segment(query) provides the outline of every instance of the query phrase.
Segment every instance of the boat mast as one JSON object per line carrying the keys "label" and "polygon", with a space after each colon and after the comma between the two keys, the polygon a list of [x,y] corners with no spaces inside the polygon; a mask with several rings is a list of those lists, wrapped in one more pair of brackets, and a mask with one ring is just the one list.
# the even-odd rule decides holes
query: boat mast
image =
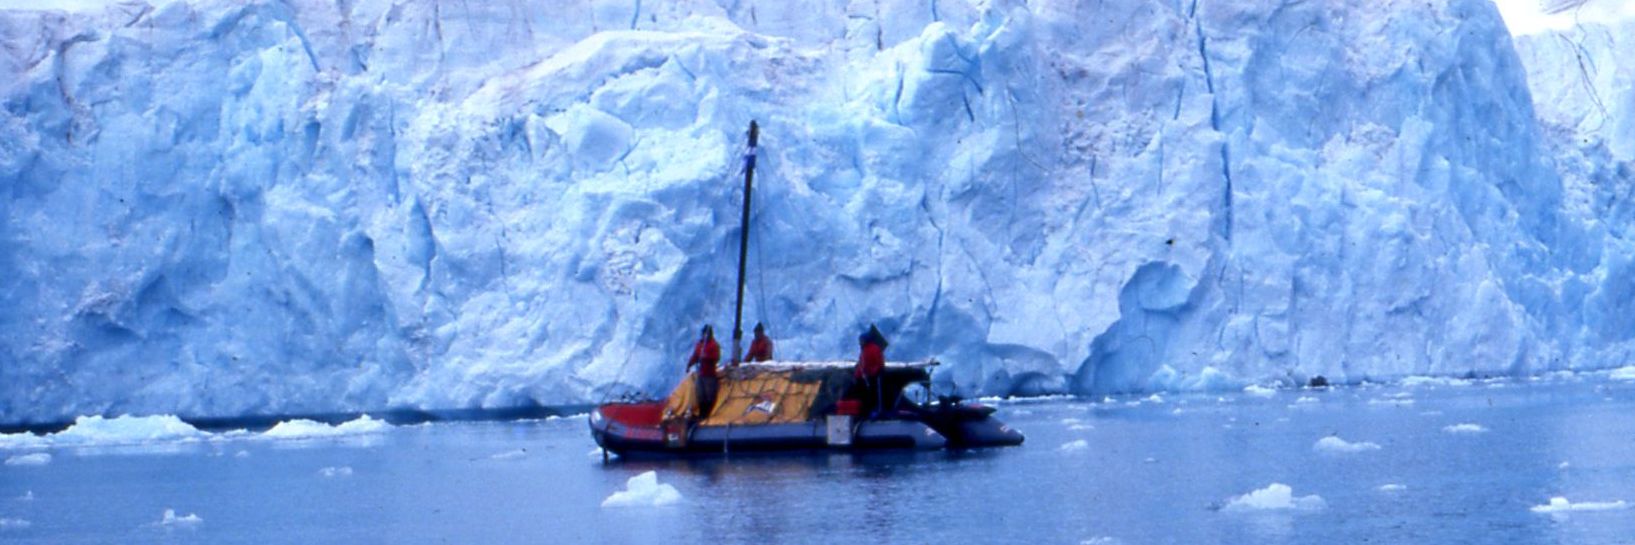
{"label": "boat mast", "polygon": [[753,119],[749,126],[748,138],[749,144],[745,156],[745,168],[744,191],[741,225],[740,249],[738,262],[737,293],[732,341],[732,364],[737,365],[741,360],[742,318],[745,284],[745,277],[750,217],[753,174],[756,161],[758,137],[758,125]]}

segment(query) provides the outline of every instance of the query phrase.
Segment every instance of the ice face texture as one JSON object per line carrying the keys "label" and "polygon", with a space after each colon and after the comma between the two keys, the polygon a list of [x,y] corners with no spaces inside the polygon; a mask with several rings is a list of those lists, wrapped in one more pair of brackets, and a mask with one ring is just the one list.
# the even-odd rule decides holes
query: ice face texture
{"label": "ice face texture", "polygon": [[[1523,42],[1521,57],[1488,1],[1261,3],[882,2],[820,5],[607,2],[467,5],[193,0],[0,12],[0,372],[0,421],[23,422],[125,412],[217,415],[588,402],[623,393],[668,391],[701,324],[729,333],[738,228],[742,131],[750,118],[763,126],[746,318],[768,323],[783,358],[851,358],[858,332],[875,322],[890,336],[892,359],[939,358],[938,385],[968,394],[1092,393],[1176,389],[1232,389],[1322,375],[1337,382],[1419,375],[1508,374],[1604,366],[1630,352],[1635,284],[1629,233],[1629,99],[1606,95],[1606,125],[1577,123],[1589,100],[1566,85],[1547,92],[1535,78],[1566,51]],[[1627,80],[1629,57],[1614,45],[1584,48],[1605,72]],[[1601,146],[1580,147],[1557,128],[1604,136]],[[1536,115],[1530,90],[1553,101]]]}

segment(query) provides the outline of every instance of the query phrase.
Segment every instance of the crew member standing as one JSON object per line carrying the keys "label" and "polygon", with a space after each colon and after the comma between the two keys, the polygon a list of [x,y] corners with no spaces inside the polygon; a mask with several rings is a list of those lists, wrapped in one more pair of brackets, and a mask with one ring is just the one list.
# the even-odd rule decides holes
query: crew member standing
{"label": "crew member standing", "polygon": [[883,335],[872,323],[868,331],[859,337],[860,347],[860,355],[854,370],[854,376],[862,391],[861,401],[867,407],[866,414],[872,415],[881,409],[883,404],[883,389],[881,377],[885,366],[884,350],[888,344]]}
{"label": "crew member standing", "polygon": [[765,335],[763,324],[757,323],[753,330],[754,337],[745,356],[745,361],[755,362],[758,361],[771,361],[773,358],[773,343],[771,339]]}
{"label": "crew member standing", "polygon": [[719,386],[717,374],[717,365],[720,359],[720,347],[713,336],[713,328],[707,324],[702,331],[700,340],[696,343],[686,368],[690,371],[695,364],[699,367],[695,379],[695,398],[698,403],[698,411],[699,419],[707,418],[713,407]]}

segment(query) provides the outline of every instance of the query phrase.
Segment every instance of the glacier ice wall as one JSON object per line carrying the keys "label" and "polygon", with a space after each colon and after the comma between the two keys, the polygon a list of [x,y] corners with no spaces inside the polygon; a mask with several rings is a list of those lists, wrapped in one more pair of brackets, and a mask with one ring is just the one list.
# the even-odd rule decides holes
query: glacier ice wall
{"label": "glacier ice wall", "polygon": [[698,325],[731,322],[741,131],[749,118],[763,126],[746,314],[769,324],[784,358],[850,357],[857,330],[877,321],[893,340],[893,359],[941,358],[937,382],[966,393],[1102,392],[1202,388],[1324,375],[1343,382],[1418,374],[1499,374],[1612,365],[1628,353],[1634,269],[1626,243],[1628,173],[1596,174],[1621,153],[1615,131],[1569,176],[1547,156],[1562,145],[1535,118],[1529,76],[1493,6],[1484,0],[1235,3],[1206,0],[1131,3],[883,0],[817,3],[737,2],[435,3],[173,0],[0,14],[0,323],[0,421],[25,423],[93,413],[168,412],[195,415],[582,402],[671,386]]}

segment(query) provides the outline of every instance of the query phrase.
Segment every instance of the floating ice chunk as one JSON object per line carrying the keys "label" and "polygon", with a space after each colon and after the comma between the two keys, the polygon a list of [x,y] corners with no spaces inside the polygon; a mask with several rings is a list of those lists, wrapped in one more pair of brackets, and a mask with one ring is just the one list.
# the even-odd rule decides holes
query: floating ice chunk
{"label": "floating ice chunk", "polygon": [[1488,429],[1478,424],[1470,423],[1463,423],[1444,427],[1443,431],[1447,433],[1460,434],[1469,434],[1486,433]]}
{"label": "floating ice chunk", "polygon": [[238,450],[234,455],[235,458],[246,458],[250,456],[249,452],[245,450]]}
{"label": "floating ice chunk", "polygon": [[203,519],[197,515],[192,513],[178,517],[173,510],[167,508],[157,525],[168,527],[188,527],[195,526],[203,522]]}
{"label": "floating ice chunk", "polygon": [[1079,418],[1070,417],[1064,418],[1059,421],[1062,425],[1069,426],[1080,424],[1082,422]]}
{"label": "floating ice chunk", "polygon": [[1086,424],[1076,424],[1068,426],[1068,429],[1072,431],[1078,431],[1093,430],[1096,428],[1092,425]]}
{"label": "floating ice chunk", "polygon": [[1158,460],[1154,457],[1148,457],[1143,460],[1144,463],[1152,464],[1153,463],[1157,463]]}
{"label": "floating ice chunk", "polygon": [[53,457],[48,453],[32,453],[30,454],[13,456],[6,459],[5,466],[42,466],[50,463]]}
{"label": "floating ice chunk", "polygon": [[1411,376],[1405,378],[1400,381],[1400,385],[1406,387],[1431,386],[1468,386],[1472,384],[1472,380],[1448,377]]}
{"label": "floating ice chunk", "polygon": [[303,439],[333,437],[383,432],[392,426],[383,421],[374,419],[366,414],[354,420],[333,426],[312,420],[300,419],[281,422],[262,434],[261,437],[271,439]]}
{"label": "floating ice chunk", "polygon": [[1612,370],[1607,377],[1612,380],[1631,381],[1635,381],[1635,365],[1627,366]]}
{"label": "floating ice chunk", "polygon": [[1271,510],[1318,511],[1326,508],[1326,503],[1320,496],[1312,495],[1297,497],[1293,495],[1292,488],[1282,483],[1273,483],[1265,488],[1229,499],[1222,510],[1230,512],[1266,511]]}
{"label": "floating ice chunk", "polygon": [[648,471],[628,479],[626,491],[616,492],[604,500],[600,506],[605,507],[665,506],[677,503],[682,499],[681,494],[671,485],[658,482],[656,471]]}
{"label": "floating ice chunk", "polygon": [[50,446],[49,441],[41,436],[30,433],[24,432],[13,434],[0,434],[0,449],[12,449],[45,448]]}
{"label": "floating ice chunk", "polygon": [[1608,502],[1581,502],[1575,503],[1571,502],[1564,497],[1552,497],[1548,504],[1534,506],[1529,509],[1535,513],[1561,513],[1575,511],[1591,511],[1620,510],[1628,507],[1625,501],[1619,500]]}
{"label": "floating ice chunk", "polygon": [[1391,483],[1379,486],[1376,490],[1383,492],[1397,492],[1406,490],[1406,486],[1401,484]]}
{"label": "floating ice chunk", "polygon": [[1105,536],[1099,536],[1080,541],[1080,545],[1122,545],[1124,542],[1116,538]]}
{"label": "floating ice chunk", "polygon": [[1296,400],[1296,404],[1313,404],[1320,403],[1320,400],[1318,398],[1310,396],[1301,396]]}
{"label": "floating ice chunk", "polygon": [[345,477],[350,477],[353,473],[353,469],[349,466],[342,466],[338,467],[325,467],[319,470],[319,474],[326,478]]}
{"label": "floating ice chunk", "polygon": [[1160,395],[1155,393],[1148,397],[1145,401],[1152,403],[1164,403],[1165,399]]}
{"label": "floating ice chunk", "polygon": [[1557,468],[1560,470],[1565,470],[1570,467],[1570,463],[1566,461],[1563,461],[1558,464]]}
{"label": "floating ice chunk", "polygon": [[1073,452],[1085,450],[1089,448],[1087,440],[1079,439],[1063,444],[1057,449],[1062,452]]}
{"label": "floating ice chunk", "polygon": [[1243,389],[1244,393],[1252,396],[1264,398],[1269,398],[1275,395],[1276,390],[1264,386],[1251,384]]}
{"label": "floating ice chunk", "polygon": [[520,448],[491,455],[489,458],[493,460],[514,460],[523,458],[527,456],[527,450]]}
{"label": "floating ice chunk", "polygon": [[0,530],[21,529],[28,529],[32,524],[28,521],[23,519],[9,518],[0,518]]}
{"label": "floating ice chunk", "polygon": [[19,501],[32,501],[35,499],[35,495],[33,494],[32,490],[27,490],[25,494],[15,499]]}
{"label": "floating ice chunk", "polygon": [[1332,453],[1353,453],[1377,450],[1381,449],[1380,445],[1370,442],[1348,442],[1336,436],[1328,436],[1320,439],[1313,445],[1313,450],[1321,452]]}

